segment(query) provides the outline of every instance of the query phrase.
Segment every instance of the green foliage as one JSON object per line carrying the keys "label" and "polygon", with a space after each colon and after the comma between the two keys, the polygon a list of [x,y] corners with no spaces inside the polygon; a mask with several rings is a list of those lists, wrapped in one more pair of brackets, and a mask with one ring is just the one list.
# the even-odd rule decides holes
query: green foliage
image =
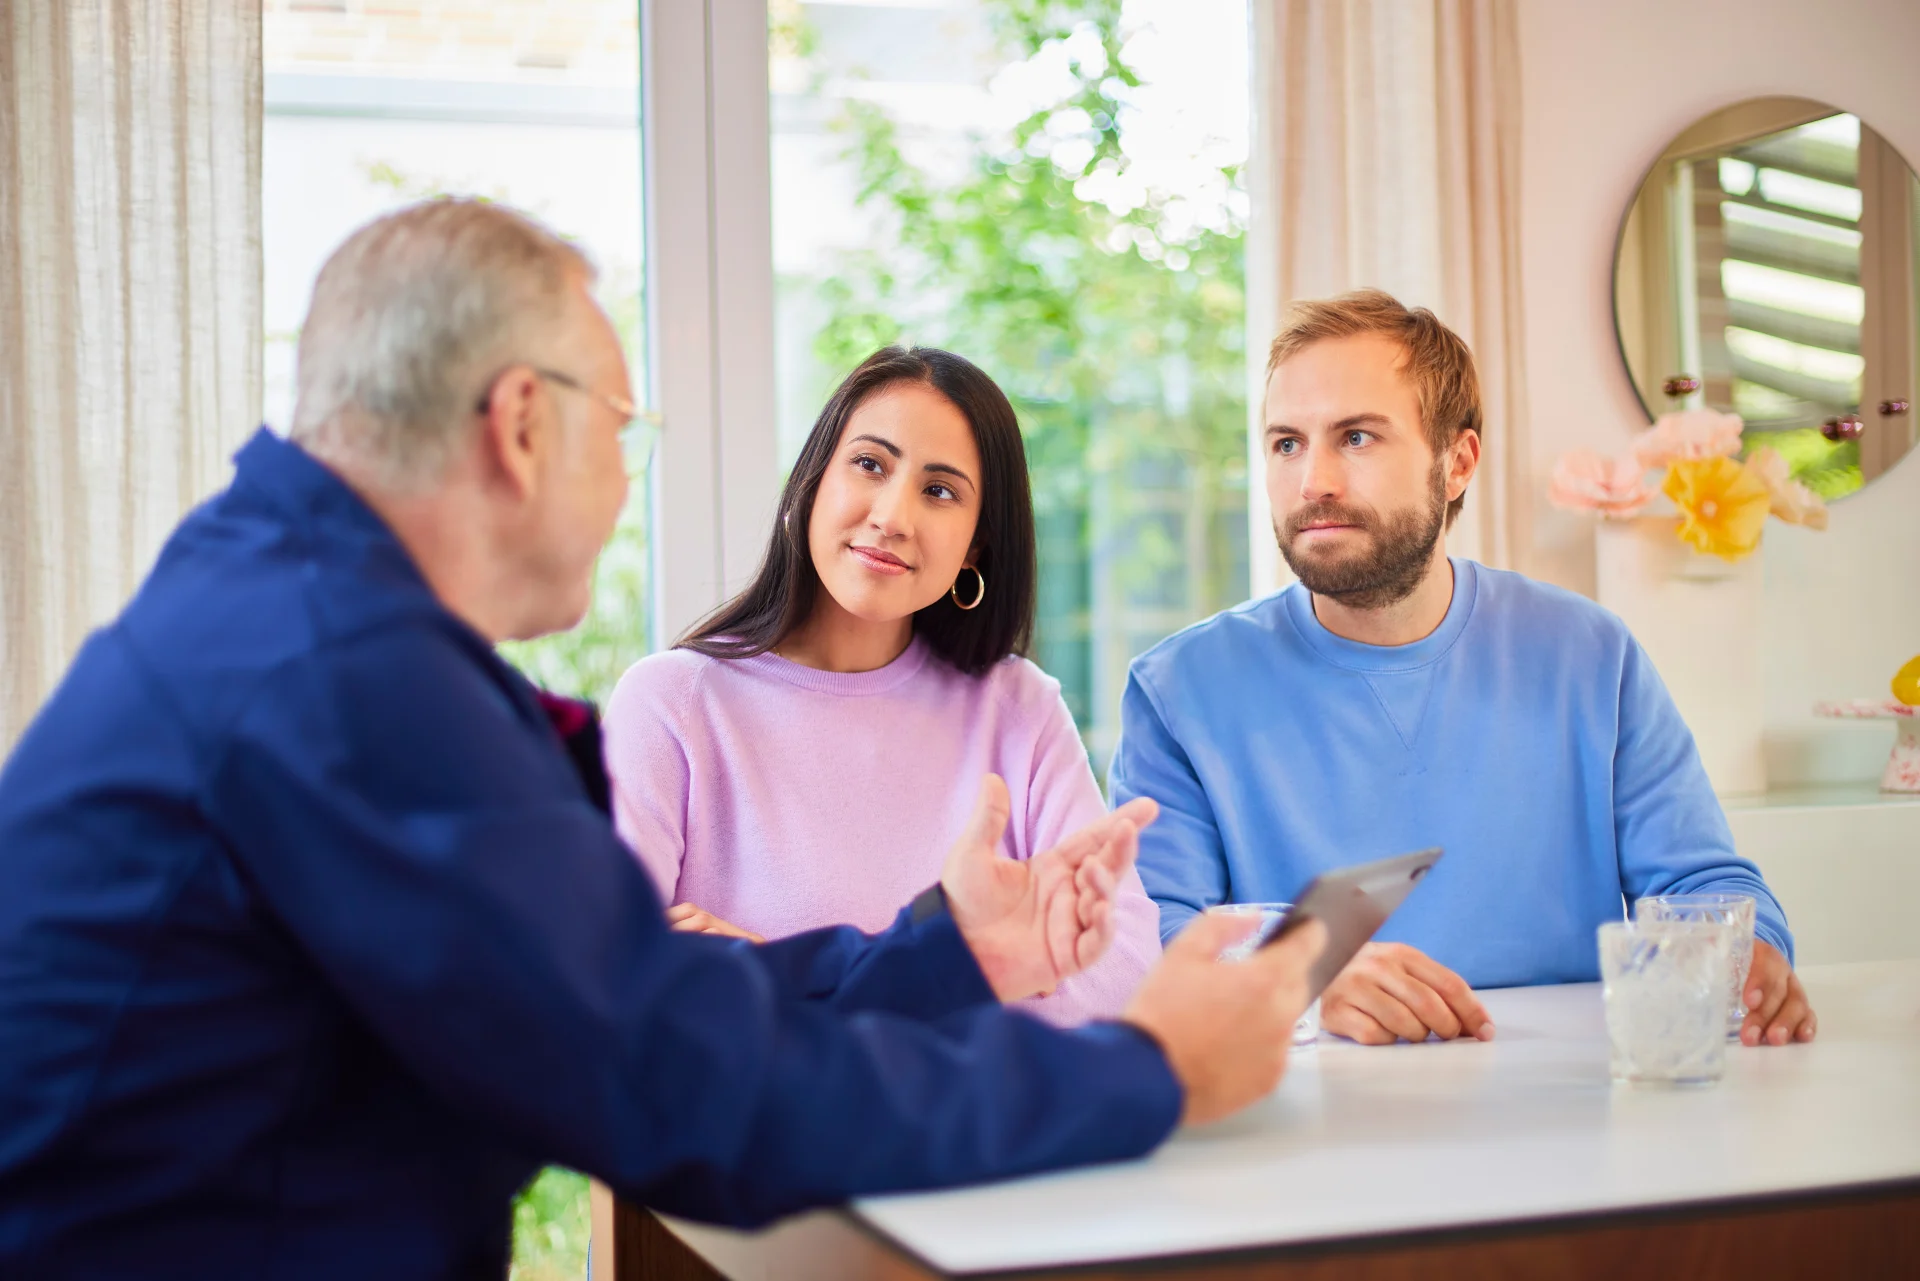
{"label": "green foliage", "polygon": [[[1124,56],[1119,0],[991,0],[987,10],[1011,60],[1031,59],[1070,39],[1066,90],[996,139],[978,139],[964,177],[942,184],[908,158],[893,120],[875,104],[851,100],[841,115],[861,209],[878,215],[885,233],[871,246],[845,253],[811,287],[827,318],[813,345],[828,386],[879,345],[901,341],[949,347],[976,361],[1004,386],[1024,425],[1042,536],[1042,663],[1074,666],[1063,637],[1096,588],[1060,580],[1108,575],[1100,588],[1121,604],[1193,618],[1239,599],[1244,592],[1245,414],[1243,223],[1236,210],[1197,210],[1182,193],[1129,189],[1124,129],[1139,78]],[[1084,726],[1088,691],[1058,670]]]}
{"label": "green foliage", "polygon": [[584,1175],[553,1166],[541,1172],[516,1197],[513,1208],[513,1257],[509,1281],[579,1281],[585,1274],[590,1225],[588,1181]]}
{"label": "green foliage", "polygon": [[498,647],[502,656],[539,685],[554,692],[584,698],[603,706],[622,672],[647,651],[648,550],[643,482],[635,481],[634,494],[596,568],[592,606],[584,620],[572,630],[525,642],[509,642]]}
{"label": "green foliage", "polygon": [[770,56],[804,58],[815,52],[817,40],[811,24],[805,19],[800,0],[769,0],[768,9],[769,44]]}
{"label": "green foliage", "polygon": [[1746,433],[1742,443],[1749,447],[1764,445],[1774,448],[1787,464],[1791,478],[1805,485],[1822,500],[1830,501],[1856,491],[1863,483],[1858,441],[1828,441],[1816,427],[1789,430]]}

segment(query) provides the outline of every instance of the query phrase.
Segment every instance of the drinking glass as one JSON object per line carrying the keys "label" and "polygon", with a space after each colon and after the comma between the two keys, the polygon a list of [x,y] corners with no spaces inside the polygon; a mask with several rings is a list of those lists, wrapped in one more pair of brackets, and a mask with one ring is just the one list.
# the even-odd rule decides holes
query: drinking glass
{"label": "drinking glass", "polygon": [[1731,962],[1733,927],[1717,921],[1611,921],[1599,927],[1598,940],[1613,1078],[1639,1084],[1704,1084],[1717,1081],[1724,1072],[1726,1039],[1724,1034],[1726,971]]}
{"label": "drinking glass", "polygon": [[1737,1040],[1747,1012],[1743,996],[1753,957],[1755,901],[1751,895],[1731,893],[1699,893],[1650,896],[1637,900],[1634,907],[1635,919],[1641,921],[1688,921],[1726,924],[1733,932],[1729,980],[1730,997],[1726,1036]]}
{"label": "drinking glass", "polygon": [[[1238,962],[1251,958],[1267,938],[1271,936],[1292,907],[1291,903],[1268,902],[1264,903],[1233,903],[1218,905],[1207,910],[1212,914],[1258,916],[1260,926],[1246,939],[1222,952],[1220,960]],[[1316,997],[1297,1021],[1293,1030],[1291,1045],[1296,1049],[1315,1045],[1319,1032],[1319,1001]]]}

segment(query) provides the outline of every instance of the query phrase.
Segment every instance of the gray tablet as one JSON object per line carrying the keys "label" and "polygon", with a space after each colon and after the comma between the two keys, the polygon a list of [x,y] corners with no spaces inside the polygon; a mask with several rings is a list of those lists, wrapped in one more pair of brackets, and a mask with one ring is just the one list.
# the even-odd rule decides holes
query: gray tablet
{"label": "gray tablet", "polygon": [[1313,879],[1287,914],[1260,945],[1268,946],[1311,918],[1324,922],[1329,940],[1309,974],[1309,1000],[1318,998],[1439,859],[1443,851],[1438,847],[1328,872]]}

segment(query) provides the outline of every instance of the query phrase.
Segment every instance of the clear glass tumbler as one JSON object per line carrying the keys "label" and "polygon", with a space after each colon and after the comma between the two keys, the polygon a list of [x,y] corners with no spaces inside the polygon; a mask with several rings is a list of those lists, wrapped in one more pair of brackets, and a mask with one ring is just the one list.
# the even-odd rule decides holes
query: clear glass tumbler
{"label": "clear glass tumbler", "polygon": [[1637,900],[1633,908],[1636,921],[1684,921],[1726,924],[1733,931],[1726,1036],[1737,1040],[1746,1015],[1744,991],[1751,967],[1754,940],[1755,900],[1751,895],[1732,893],[1700,893],[1651,896]]}
{"label": "clear glass tumbler", "polygon": [[1719,1080],[1724,1071],[1726,1046],[1724,1031],[1727,967],[1730,963],[1733,929],[1724,923],[1685,921],[1618,921],[1599,926],[1598,942],[1613,1078],[1639,1084],[1704,1084]]}
{"label": "clear glass tumbler", "polygon": [[[1261,923],[1254,933],[1240,943],[1223,951],[1220,958],[1224,961],[1243,961],[1249,959],[1275,930],[1292,907],[1290,903],[1267,902],[1263,903],[1227,903],[1208,909],[1211,914],[1258,916]],[[1296,1049],[1315,1045],[1319,1034],[1319,1000],[1315,999],[1296,1022],[1291,1044]]]}

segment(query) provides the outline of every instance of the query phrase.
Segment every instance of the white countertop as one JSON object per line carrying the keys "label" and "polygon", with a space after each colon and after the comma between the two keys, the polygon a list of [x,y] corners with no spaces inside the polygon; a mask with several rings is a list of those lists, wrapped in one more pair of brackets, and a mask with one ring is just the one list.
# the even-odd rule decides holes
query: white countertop
{"label": "white countertop", "polygon": [[1597,984],[1484,992],[1499,1033],[1495,1041],[1369,1048],[1336,1041],[1296,1055],[1275,1095],[1232,1120],[1182,1133],[1147,1160],[952,1192],[865,1199],[851,1213],[944,1271],[966,1273],[1292,1244],[1318,1240],[1660,1206],[1920,1177],[1920,960],[1807,968],[1802,974],[1821,1022],[1815,1043],[1779,1048],[1729,1047],[1728,1074],[1714,1087],[1663,1090],[1611,1085]]}

